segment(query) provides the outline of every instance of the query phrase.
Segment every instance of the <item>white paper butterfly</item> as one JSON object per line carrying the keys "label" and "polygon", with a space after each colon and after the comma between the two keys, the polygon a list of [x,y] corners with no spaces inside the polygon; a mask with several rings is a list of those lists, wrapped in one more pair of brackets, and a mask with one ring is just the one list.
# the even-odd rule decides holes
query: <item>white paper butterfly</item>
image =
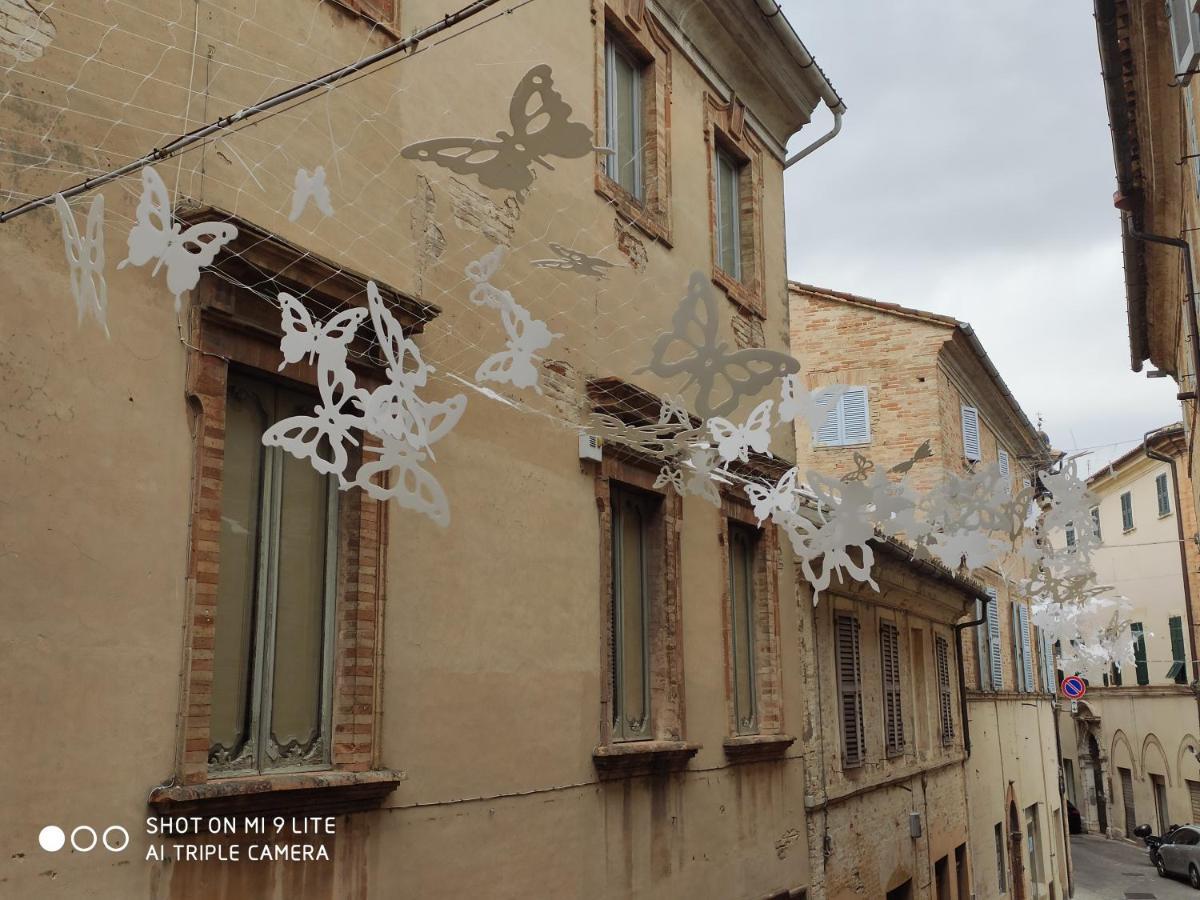
{"label": "white paper butterfly", "polygon": [[517,304],[511,293],[497,288],[490,283],[492,278],[498,271],[503,261],[506,252],[501,244],[479,259],[468,264],[465,269],[466,276],[474,285],[469,296],[472,303],[500,310],[511,308]]}
{"label": "white paper butterfly", "polygon": [[104,273],[105,262],[103,224],[104,216],[104,197],[98,193],[92,201],[87,218],[85,234],[81,236],[73,213],[61,193],[54,196],[56,210],[60,219],[66,255],[70,270],[70,284],[77,308],[77,322],[82,324],[85,313],[92,315],[104,330],[106,336],[110,336],[106,321],[107,305],[107,291]]}
{"label": "white paper butterfly", "polygon": [[296,222],[303,213],[309,201],[312,200],[323,215],[329,217],[334,215],[330,194],[326,181],[326,174],[323,166],[317,166],[311,175],[302,167],[297,170],[294,183],[294,190],[289,221]]}
{"label": "white paper butterfly", "polygon": [[783,423],[791,422],[798,418],[802,419],[813,434],[818,433],[830,416],[834,413],[841,398],[850,389],[843,385],[826,386],[810,392],[802,386],[800,376],[796,374],[791,374],[784,377],[781,384],[781,397],[778,409],[778,422]]}
{"label": "white paper butterfly", "polygon": [[562,335],[550,332],[545,322],[531,318],[529,312],[518,304],[513,303],[512,307],[501,309],[502,323],[508,335],[506,343],[507,350],[490,355],[475,372],[476,382],[494,381],[510,383],[517,387],[533,387],[540,395],[541,391],[538,381],[539,373],[533,362],[538,359],[537,352],[548,347],[553,339]]}
{"label": "white paper butterfly", "polygon": [[691,470],[687,473],[685,482],[686,494],[700,496],[718,508],[721,506],[721,496],[714,477],[717,461],[716,452],[710,449],[695,449],[690,453],[689,463]]}
{"label": "white paper butterfly", "polygon": [[265,446],[278,446],[299,459],[307,459],[320,474],[336,474],[342,487],[346,486],[345,471],[348,461],[347,445],[359,446],[352,431],[362,428],[365,422],[362,412],[366,402],[365,392],[356,387],[354,375],[344,364],[339,366],[319,357],[318,386],[320,398],[313,415],[298,415],[281,420],[263,433],[262,442]]}
{"label": "white paper butterfly", "polygon": [[150,165],[142,169],[143,192],[136,211],[136,222],[128,236],[128,257],[117,266],[120,270],[130,263],[139,267],[155,259],[154,276],[165,263],[167,271],[167,285],[174,295],[176,313],[180,310],[182,292],[196,288],[202,268],[211,264],[222,247],[238,236],[237,228],[229,223],[209,222],[197,224],[183,231],[180,223],[174,221],[169,193],[162,179]]}
{"label": "white paper butterfly", "polygon": [[657,489],[665,488],[668,484],[672,486],[678,494],[682,496],[685,492],[685,487],[683,474],[680,468],[667,464],[662,467],[653,485]]}
{"label": "white paper butterfly", "polygon": [[751,500],[755,516],[760,524],[767,519],[790,515],[795,511],[797,504],[796,487],[798,475],[798,469],[794,467],[781,477],[775,486],[757,484],[752,482],[745,485],[745,492]]}
{"label": "white paper butterfly", "polygon": [[348,348],[355,336],[358,327],[368,315],[368,310],[360,308],[353,308],[336,315],[326,323],[315,323],[307,308],[296,298],[286,293],[281,293],[277,296],[281,306],[283,335],[280,346],[285,360],[279,367],[280,372],[287,363],[297,363],[307,355],[311,364],[316,356],[329,360],[331,366],[345,363]]}
{"label": "white paper butterfly", "polygon": [[767,453],[770,441],[771,415],[775,401],[768,399],[759,404],[751,413],[745,425],[738,426],[721,417],[713,417],[708,420],[708,427],[717,443],[718,454],[724,462],[729,462],[735,460],[748,461],[750,452]]}
{"label": "white paper butterfly", "polygon": [[386,365],[389,381],[372,392],[366,402],[368,429],[383,439],[390,438],[403,442],[415,450],[425,450],[451,430],[461,417],[466,407],[466,395],[458,394],[445,401],[427,402],[417,397],[416,390],[425,386],[432,368],[425,363],[415,343],[404,336],[402,327],[385,305],[375,283],[368,282],[367,289],[369,309]]}
{"label": "white paper butterfly", "polygon": [[[379,453],[380,459],[360,466],[354,483],[375,499],[383,501],[393,499],[402,507],[424,514],[440,526],[447,527],[451,517],[445,492],[435,477],[421,466],[427,454],[403,444],[389,442],[381,449],[368,447],[366,452]],[[387,488],[373,481],[375,475],[395,472]]]}

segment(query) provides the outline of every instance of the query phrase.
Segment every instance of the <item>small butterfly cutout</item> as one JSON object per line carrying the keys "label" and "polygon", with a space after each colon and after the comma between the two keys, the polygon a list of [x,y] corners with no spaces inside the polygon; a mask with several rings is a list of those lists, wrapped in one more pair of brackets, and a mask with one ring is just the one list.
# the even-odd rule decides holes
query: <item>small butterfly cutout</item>
{"label": "small butterfly cutout", "polygon": [[326,182],[326,173],[323,166],[317,166],[311,176],[306,168],[298,168],[295,177],[291,211],[288,220],[295,223],[301,216],[310,200],[314,203],[320,212],[328,218],[334,215],[330,192]]}
{"label": "small butterfly cutout", "polygon": [[843,385],[834,385],[822,387],[810,392],[803,387],[799,374],[791,374],[784,377],[781,383],[781,397],[778,409],[780,423],[791,422],[798,418],[804,421],[813,435],[817,434],[824,426],[829,418],[836,410],[841,398],[850,389]]}
{"label": "small butterfly cutout", "polygon": [[61,194],[55,194],[54,201],[60,221],[67,260],[69,265],[71,290],[77,306],[77,322],[81,325],[85,314],[92,315],[104,330],[106,336],[110,336],[106,321],[107,309],[107,288],[104,272],[105,264],[104,241],[104,197],[98,193],[93,199],[86,220],[85,233],[81,236],[74,214]]}
{"label": "small butterfly cutout", "polygon": [[533,387],[540,395],[539,374],[533,362],[539,359],[538,352],[547,348],[554,339],[562,336],[551,332],[544,321],[533,319],[525,308],[514,302],[511,307],[501,309],[501,320],[508,337],[505,350],[491,355],[480,365],[475,374],[475,380],[481,383],[489,381],[510,383],[517,387]]}
{"label": "small butterfly cutout", "polygon": [[532,260],[532,265],[536,267],[565,270],[589,277],[600,278],[607,278],[607,269],[616,265],[602,258],[594,257],[580,251],[565,247],[555,242],[550,242],[549,246],[559,258],[551,259]]}
{"label": "small butterfly cutout", "polygon": [[751,413],[746,423],[738,426],[721,417],[713,417],[708,420],[708,428],[716,441],[718,454],[723,461],[730,462],[737,459],[747,463],[751,451],[761,454],[768,453],[774,401],[769,399],[759,404]]}
{"label": "small butterfly cutout", "polygon": [[181,309],[181,293],[195,288],[199,280],[201,268],[212,264],[222,247],[237,237],[238,229],[229,223],[209,222],[197,224],[184,231],[180,223],[174,221],[169,193],[162,179],[150,165],[142,169],[143,192],[136,210],[136,222],[128,235],[128,257],[116,267],[122,269],[129,264],[140,267],[156,259],[152,275],[156,276],[162,266],[166,266],[168,287],[174,295],[176,313]]}
{"label": "small butterfly cutout", "polygon": [[662,489],[669,485],[675,489],[676,493],[682,496],[685,492],[685,485],[682,471],[679,467],[668,464],[662,467],[653,485],[656,489]]}
{"label": "small butterfly cutout", "polygon": [[743,398],[754,396],[776,378],[799,371],[800,363],[787,354],[763,349],[749,349],[727,352],[727,344],[719,339],[718,299],[709,278],[698,272],[691,275],[688,292],[673,316],[671,331],[661,334],[654,345],[650,364],[638,371],[650,371],[664,379],[686,373],[688,377],[684,389],[695,383],[698,387],[695,409],[704,420],[727,415],[735,409]]}
{"label": "small butterfly cutout", "polygon": [[793,467],[784,474],[775,485],[764,485],[752,482],[745,484],[744,489],[752,504],[755,516],[760,524],[767,519],[780,515],[794,512],[797,502],[796,492],[798,473],[797,468]]}
{"label": "small butterfly cutout", "polygon": [[289,363],[298,363],[307,356],[311,364],[317,356],[330,360],[332,365],[344,364],[349,346],[356,334],[357,329],[368,315],[368,310],[360,308],[352,308],[334,316],[325,324],[315,322],[306,306],[290,294],[281,293],[277,296],[281,306],[283,336],[280,343],[284,359],[279,368],[280,372]]}
{"label": "small butterfly cutout", "polygon": [[450,137],[424,141],[407,146],[400,152],[404,158],[434,163],[460,175],[475,175],[485,187],[513,192],[518,202],[523,202],[535,178],[534,162],[552,171],[548,157],[580,158],[594,152],[592,131],[585,125],[569,121],[573,110],[554,88],[551,67],[543,64],[532,68],[518,84],[509,107],[510,131],[497,131],[495,140],[463,137]]}

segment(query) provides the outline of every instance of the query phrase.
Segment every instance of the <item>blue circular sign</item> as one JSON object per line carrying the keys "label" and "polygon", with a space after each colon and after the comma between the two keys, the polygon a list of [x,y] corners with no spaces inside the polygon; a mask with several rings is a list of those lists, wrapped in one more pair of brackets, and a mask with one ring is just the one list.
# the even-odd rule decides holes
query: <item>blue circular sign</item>
{"label": "blue circular sign", "polygon": [[1086,693],[1086,686],[1082,679],[1076,676],[1069,676],[1063,680],[1061,687],[1062,694],[1071,699],[1077,699]]}

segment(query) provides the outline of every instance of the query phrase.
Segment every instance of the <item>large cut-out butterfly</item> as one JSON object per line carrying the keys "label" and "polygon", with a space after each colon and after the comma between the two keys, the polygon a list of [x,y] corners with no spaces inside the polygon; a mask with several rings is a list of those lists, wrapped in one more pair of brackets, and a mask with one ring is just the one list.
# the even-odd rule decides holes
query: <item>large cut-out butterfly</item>
{"label": "large cut-out butterfly", "polygon": [[315,322],[311,314],[304,304],[290,294],[281,292],[278,296],[282,312],[282,330],[281,349],[284,359],[279,368],[280,372],[287,363],[298,363],[307,356],[311,364],[316,356],[329,360],[331,365],[341,365],[345,363],[348,348],[355,336],[358,328],[369,312],[362,308],[352,308],[334,316],[326,323]]}
{"label": "large cut-out butterfly", "polygon": [[156,275],[164,264],[167,269],[167,285],[174,295],[176,312],[180,310],[182,292],[196,288],[200,274],[200,269],[211,264],[223,246],[237,237],[238,229],[229,223],[204,222],[183,230],[181,224],[174,221],[169,193],[162,179],[150,165],[142,169],[143,192],[136,210],[136,222],[128,235],[128,257],[116,267],[120,270],[130,263],[139,267],[157,259],[152,275]]}
{"label": "large cut-out butterfly", "polygon": [[[380,454],[379,459],[361,464],[354,483],[375,499],[382,501],[394,499],[399,506],[424,514],[442,527],[449,526],[450,512],[445,492],[436,478],[420,464],[426,460],[426,453],[402,444],[388,443],[382,448],[366,447],[367,452]],[[378,475],[395,472],[387,486],[372,479]]]}
{"label": "large cut-out butterfly", "polygon": [[580,251],[566,247],[554,242],[548,244],[558,258],[533,260],[532,265],[536,267],[571,271],[577,274],[600,279],[607,277],[607,270],[616,265],[600,257],[594,257]]}
{"label": "large cut-out butterfly", "polygon": [[754,396],[776,378],[799,371],[800,363],[787,354],[764,349],[749,349],[727,352],[727,344],[719,339],[718,300],[710,280],[697,271],[691,275],[688,292],[672,318],[673,330],[660,335],[654,345],[651,363],[639,371],[649,370],[660,377],[669,378],[686,372],[688,379],[683,389],[695,383],[699,388],[695,405],[696,412],[706,420],[718,416],[726,416],[735,409],[743,398]]}
{"label": "large cut-out butterfly", "polygon": [[66,255],[70,270],[70,286],[76,303],[78,324],[82,324],[85,313],[93,316],[109,337],[106,320],[107,306],[107,290],[104,272],[105,262],[103,224],[104,216],[104,196],[97,194],[92,201],[86,221],[85,233],[81,237],[75,216],[61,193],[54,196],[55,205],[61,224]]}
{"label": "large cut-out butterfly", "polygon": [[720,417],[712,417],[707,424],[712,435],[717,442],[717,450],[721,459],[726,462],[737,460],[748,463],[750,451],[761,454],[767,453],[770,441],[770,431],[774,401],[768,398],[758,405],[751,413],[746,423],[742,425],[736,425],[728,420]]}
{"label": "large cut-out butterfly", "polygon": [[543,64],[532,68],[519,83],[510,104],[509,113],[512,132],[498,131],[495,140],[463,137],[440,138],[416,143],[403,148],[402,156],[409,159],[432,162],[458,174],[476,176],[484,186],[513,192],[519,202],[523,201],[535,178],[534,163],[553,170],[546,157],[581,158],[594,151],[592,131],[586,126],[569,120],[573,110],[553,87],[551,66]]}
{"label": "large cut-out butterfly", "polygon": [[307,459],[320,474],[337,474],[340,483],[345,484],[345,471],[348,461],[347,444],[357,446],[359,441],[351,433],[365,424],[361,413],[366,401],[365,392],[356,386],[354,374],[344,365],[332,365],[328,359],[319,358],[318,387],[320,399],[312,415],[298,415],[281,420],[263,433],[262,442],[265,446],[277,446],[301,460]]}

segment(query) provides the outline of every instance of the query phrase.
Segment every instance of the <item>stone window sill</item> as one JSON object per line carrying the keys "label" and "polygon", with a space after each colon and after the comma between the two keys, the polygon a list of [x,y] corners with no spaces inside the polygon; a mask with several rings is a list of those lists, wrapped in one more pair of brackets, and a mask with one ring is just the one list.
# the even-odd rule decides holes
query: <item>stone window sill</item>
{"label": "stone window sill", "polygon": [[363,772],[330,771],[261,775],[220,779],[193,785],[164,784],[152,789],[147,805],[161,813],[174,815],[196,811],[207,813],[264,813],[279,810],[293,812],[299,809],[312,814],[335,815],[375,807],[406,778],[405,773],[391,770],[376,770]]}
{"label": "stone window sill", "polygon": [[629,741],[598,746],[593,752],[594,765],[602,779],[622,778],[681,771],[686,768],[688,762],[698,751],[701,745],[682,741]]}
{"label": "stone window sill", "polygon": [[794,736],[783,734],[759,734],[757,735],[742,735],[726,738],[723,743],[725,754],[728,760],[733,763],[752,762],[782,758],[786,751],[795,741]]}

